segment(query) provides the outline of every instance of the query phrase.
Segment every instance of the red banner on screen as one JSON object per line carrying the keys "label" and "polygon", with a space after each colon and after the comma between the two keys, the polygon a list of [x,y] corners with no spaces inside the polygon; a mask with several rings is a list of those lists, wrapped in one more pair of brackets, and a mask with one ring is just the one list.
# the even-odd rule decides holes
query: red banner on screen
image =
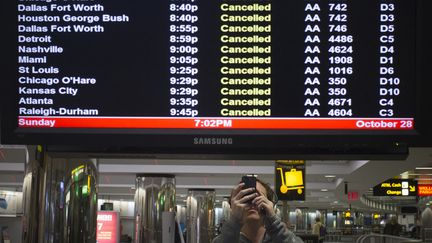
{"label": "red banner on screen", "polygon": [[18,117],[18,126],[24,128],[143,128],[182,129],[321,129],[325,130],[329,129],[352,130],[414,130],[414,120],[411,118],[384,119],[366,118],[255,118],[240,118],[236,117],[228,118],[215,118],[197,117],[193,118],[165,117],[65,117],[24,116]]}

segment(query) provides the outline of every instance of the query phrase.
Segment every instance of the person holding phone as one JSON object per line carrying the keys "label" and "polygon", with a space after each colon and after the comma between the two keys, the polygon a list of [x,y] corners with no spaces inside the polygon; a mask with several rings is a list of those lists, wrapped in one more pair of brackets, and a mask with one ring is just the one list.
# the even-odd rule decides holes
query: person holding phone
{"label": "person holding phone", "polygon": [[[274,193],[270,186],[257,178],[245,178],[232,190],[230,202],[231,208],[231,217],[224,225],[220,233],[211,243],[299,243],[304,242],[287,228],[280,218],[275,214],[273,201],[275,197]],[[250,180],[255,181],[255,183],[251,182]]]}

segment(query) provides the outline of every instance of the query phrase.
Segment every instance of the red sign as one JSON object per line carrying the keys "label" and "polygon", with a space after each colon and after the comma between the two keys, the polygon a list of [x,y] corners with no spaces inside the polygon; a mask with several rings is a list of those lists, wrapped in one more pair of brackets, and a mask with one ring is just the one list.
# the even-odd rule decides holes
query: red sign
{"label": "red sign", "polygon": [[100,211],[97,215],[97,242],[100,243],[115,243],[119,242],[117,241],[119,236],[119,221],[118,212],[114,212],[110,211],[106,212],[104,211]]}
{"label": "red sign", "polygon": [[182,117],[181,119],[172,117],[70,117],[50,117],[28,116],[19,116],[19,127],[31,127],[35,128],[40,127],[67,128],[199,128],[203,129],[226,128],[251,129],[339,129],[344,130],[348,129],[369,130],[385,129],[386,130],[413,130],[415,126],[405,126],[402,124],[413,124],[413,118],[395,119],[385,119],[363,118],[356,119],[348,118],[321,118],[318,120],[315,118],[275,118],[266,117],[265,119],[234,118],[208,119]]}
{"label": "red sign", "polygon": [[418,185],[418,196],[432,196],[432,185],[430,184],[420,184],[422,185]]}
{"label": "red sign", "polygon": [[348,201],[356,201],[359,199],[359,195],[358,192],[357,192],[351,191],[353,192],[348,192],[347,197],[348,197]]}

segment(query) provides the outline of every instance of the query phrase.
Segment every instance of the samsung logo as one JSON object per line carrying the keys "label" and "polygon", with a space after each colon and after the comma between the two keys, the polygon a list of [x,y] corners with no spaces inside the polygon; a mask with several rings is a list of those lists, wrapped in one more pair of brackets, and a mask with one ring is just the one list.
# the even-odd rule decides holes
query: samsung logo
{"label": "samsung logo", "polygon": [[207,138],[195,137],[193,143],[195,145],[232,145],[233,143],[233,139],[231,138]]}

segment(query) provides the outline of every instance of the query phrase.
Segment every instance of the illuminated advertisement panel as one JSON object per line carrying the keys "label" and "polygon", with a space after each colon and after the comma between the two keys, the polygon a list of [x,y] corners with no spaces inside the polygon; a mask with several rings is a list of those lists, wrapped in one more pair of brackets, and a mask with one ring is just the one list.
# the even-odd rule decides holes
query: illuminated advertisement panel
{"label": "illuminated advertisement panel", "polygon": [[97,214],[97,242],[100,243],[117,243],[119,242],[120,232],[119,213],[118,212],[106,211],[99,211]]}

